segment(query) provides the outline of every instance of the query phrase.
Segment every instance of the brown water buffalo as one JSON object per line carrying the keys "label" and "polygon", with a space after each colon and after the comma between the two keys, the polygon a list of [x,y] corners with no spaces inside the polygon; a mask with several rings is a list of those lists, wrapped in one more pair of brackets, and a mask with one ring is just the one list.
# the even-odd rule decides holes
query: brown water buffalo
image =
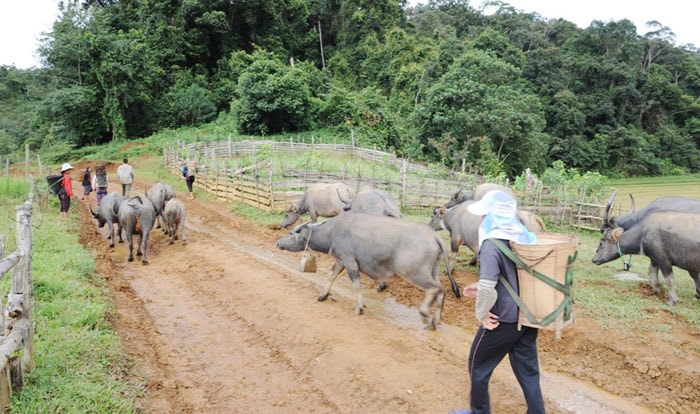
{"label": "brown water buffalo", "polygon": [[[447,252],[440,238],[425,224],[405,221],[393,218],[349,211],[320,223],[305,223],[295,227],[288,235],[279,240],[277,244],[279,249],[291,251],[301,251],[307,248],[332,255],[336,260],[330,274],[328,286],[317,300],[323,301],[329,296],[331,287],[338,274],[346,269],[357,297],[355,311],[359,314],[363,313],[364,305],[360,287],[360,272],[375,280],[384,280],[394,276],[399,276],[425,291],[425,297],[419,308],[420,313],[426,329],[434,329],[439,325],[445,292],[439,278],[440,259],[444,258],[453,292],[456,297],[460,297],[459,287],[454,280],[447,259]],[[435,309],[431,316],[431,304]]]}
{"label": "brown water buffalo", "polygon": [[180,238],[183,245],[187,245],[187,239],[185,233],[186,209],[184,203],[180,200],[176,198],[171,198],[165,205],[163,213],[166,230],[166,234],[170,235],[170,239],[169,244],[173,244],[174,240],[178,239],[178,229],[181,233]]}
{"label": "brown water buffalo", "polygon": [[311,185],[305,192],[301,198],[289,206],[280,227],[285,228],[293,224],[298,220],[300,216],[308,212],[312,222],[316,222],[318,217],[333,217],[349,209],[355,194],[354,190],[346,184],[338,182],[339,183],[319,183]]}

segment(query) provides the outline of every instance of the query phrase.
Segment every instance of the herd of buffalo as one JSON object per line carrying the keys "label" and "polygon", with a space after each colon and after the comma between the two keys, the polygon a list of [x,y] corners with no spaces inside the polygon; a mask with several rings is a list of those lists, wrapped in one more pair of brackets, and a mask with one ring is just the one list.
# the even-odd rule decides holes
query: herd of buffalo
{"label": "herd of buffalo", "polygon": [[123,243],[122,230],[125,234],[129,250],[128,261],[134,261],[133,251],[134,247],[133,238],[137,235],[138,241],[135,254],[142,257],[142,264],[146,265],[149,263],[147,253],[149,235],[154,226],[162,228],[164,233],[170,236],[170,245],[179,237],[184,245],[188,244],[185,232],[186,209],[183,202],[175,197],[175,190],[168,184],[158,182],[146,191],[144,196],[138,195],[127,199],[118,193],[112,193],[102,198],[95,211],[90,205],[90,210],[93,216],[97,221],[100,228],[107,224],[109,233],[110,247],[114,247],[114,224],[118,224],[116,235]]}
{"label": "herd of buffalo", "polygon": [[[277,242],[278,249],[296,252],[309,249],[331,255],[335,260],[325,289],[317,300],[322,301],[328,297],[333,282],[344,269],[348,272],[356,298],[355,313],[362,314],[364,306],[360,285],[360,273],[380,282],[379,290],[384,288],[387,279],[397,275],[426,292],[419,311],[426,329],[434,329],[439,325],[445,291],[439,279],[439,268],[444,260],[452,291],[457,298],[461,292],[451,273],[460,246],[465,245],[476,254],[478,247],[478,228],[482,218],[469,213],[467,206],[477,201],[488,191],[499,190],[513,194],[510,188],[490,183],[478,185],[471,192],[460,188],[444,206],[434,208],[429,224],[403,220],[399,204],[388,192],[367,188],[356,192],[344,183],[316,183],[305,190],[302,197],[289,206],[280,225],[284,228],[294,225],[302,215],[309,213],[310,221],[299,224]],[[668,288],[668,304],[673,305],[679,301],[672,266],[687,270],[695,283],[696,298],[700,298],[700,255],[688,253],[700,251],[700,200],[676,196],[659,198],[637,212],[632,198],[631,213],[617,217],[609,215],[615,197],[614,193],[606,205],[601,232],[602,236],[592,261],[597,265],[624,258],[627,254],[646,255],[650,260],[649,272],[652,287],[657,294],[661,291],[657,272],[662,272]],[[90,209],[100,228],[108,223],[110,247],[114,246],[114,224],[118,225],[117,236],[122,243],[122,228],[129,246],[129,261],[133,261],[133,236],[138,235],[137,255],[142,255],[142,264],[148,264],[147,251],[149,233],[156,224],[168,235],[172,245],[180,230],[182,243],[186,245],[185,228],[186,209],[170,185],[159,182],[146,191],[145,197],[137,196],[126,199],[115,192],[103,198],[96,210]],[[546,232],[545,224],[538,215],[519,209],[518,218],[531,232]],[[450,235],[449,251],[436,231],[446,229]],[[318,223],[319,216],[329,218]]]}

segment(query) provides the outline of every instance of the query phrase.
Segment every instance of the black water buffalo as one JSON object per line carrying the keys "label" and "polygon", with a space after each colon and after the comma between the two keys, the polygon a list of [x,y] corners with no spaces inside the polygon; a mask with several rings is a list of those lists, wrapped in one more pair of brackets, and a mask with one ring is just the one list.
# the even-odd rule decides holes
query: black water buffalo
{"label": "black water buffalo", "polygon": [[118,211],[119,221],[121,226],[125,231],[129,249],[128,262],[134,261],[133,252],[133,236],[138,234],[139,238],[137,248],[137,255],[142,255],[142,264],[147,265],[148,263],[147,252],[149,235],[155,222],[156,212],[155,208],[147,197],[135,196],[121,203]]}
{"label": "black water buffalo", "polygon": [[700,214],[700,200],[690,198],[681,196],[669,196],[657,198],[639,211],[635,211],[635,206],[634,199],[630,194],[631,202],[631,212],[622,216],[610,216],[610,211],[616,195],[618,191],[615,191],[606,205],[603,223],[601,228],[601,232],[608,228],[617,227],[628,229],[640,222],[648,215],[654,212],[663,211],[675,211]]}
{"label": "black water buffalo", "polygon": [[103,198],[95,211],[89,206],[90,211],[95,219],[98,221],[98,227],[101,228],[106,224],[108,225],[110,247],[114,247],[114,223],[118,224],[117,233],[120,243],[123,243],[122,232],[122,227],[119,221],[119,217],[118,213],[120,204],[126,199],[121,194],[115,193],[111,193]]}
{"label": "black water buffalo", "polygon": [[357,194],[353,199],[350,207],[350,211],[361,212],[381,216],[386,216],[398,218],[402,218],[402,214],[398,203],[395,198],[391,196],[388,192],[382,190],[368,189],[364,189],[357,193]]}
{"label": "black water buffalo", "polygon": [[[617,228],[623,231],[629,231],[645,222],[653,214],[659,212],[673,212],[697,214],[700,215],[700,200],[679,196],[670,196],[657,198],[639,211],[635,211],[634,198],[630,195],[632,201],[631,212],[622,216],[610,216],[610,211],[617,192],[614,192],[606,206],[601,231],[602,237],[598,249],[600,249],[605,240],[612,237],[612,230]],[[660,284],[658,278],[658,273],[659,269],[653,260],[651,260],[648,271],[651,285],[657,295],[660,294]],[[661,269],[669,287],[669,303],[677,301],[677,295],[675,287],[675,278],[671,282],[667,278],[666,273]],[[594,257],[594,263],[601,264],[618,258],[622,259],[622,255],[618,251],[618,255],[612,259],[597,263]],[[614,233],[619,234],[620,230]]]}
{"label": "black water buffalo", "polygon": [[161,218],[163,214],[163,210],[165,205],[171,198],[175,197],[175,192],[172,186],[162,182],[158,182],[146,191],[146,196],[153,205],[156,210],[156,228],[162,228],[163,232],[167,234],[167,230],[166,226],[161,225]]}
{"label": "black water buffalo", "polygon": [[166,230],[166,233],[170,235],[170,239],[169,244],[173,244],[178,237],[178,230],[181,230],[181,238],[183,246],[187,244],[185,233],[186,209],[183,202],[176,198],[171,198],[165,205],[163,213]]}
{"label": "black water buffalo", "polygon": [[488,192],[494,190],[499,190],[515,196],[510,188],[494,183],[483,183],[474,187],[473,191],[467,191],[464,186],[456,192],[444,206],[446,208],[451,208],[468,200],[478,201]]}
{"label": "black water buffalo", "polygon": [[293,224],[298,220],[300,216],[308,212],[312,222],[316,222],[318,217],[333,217],[349,209],[355,194],[354,189],[343,183],[317,183],[312,185],[308,188],[300,199],[290,205],[280,226],[285,228]]}
{"label": "black water buffalo", "polygon": [[627,229],[620,227],[608,227],[604,231],[592,262],[597,265],[605,263],[621,258],[625,254],[640,254],[649,257],[651,282],[655,292],[659,291],[658,271],[661,270],[668,287],[668,304],[673,305],[678,302],[677,290],[673,270],[673,265],[688,271],[696,286],[695,298],[700,298],[700,256],[696,254],[700,249],[700,214],[671,211],[659,211],[648,214],[636,224]]}
{"label": "black water buffalo", "polygon": [[[473,200],[466,200],[451,208],[439,207],[434,208],[428,226],[436,231],[446,230],[450,233],[451,243],[451,250],[450,261],[452,268],[460,245],[466,245],[475,255],[469,264],[476,264],[476,254],[479,248],[478,239],[478,231],[482,218],[473,214],[468,211],[468,206],[477,201]],[[525,226],[529,231],[537,233],[546,231],[545,225],[541,218],[535,214],[524,210],[518,210],[517,214],[518,218]]]}
{"label": "black water buffalo", "polygon": [[[357,298],[355,311],[359,314],[363,313],[364,305],[360,287],[360,272],[375,280],[382,280],[395,276],[399,276],[425,291],[425,298],[419,308],[420,313],[426,329],[434,329],[439,325],[445,292],[439,280],[440,259],[444,257],[452,289],[456,297],[460,297],[459,287],[454,280],[447,259],[447,252],[440,238],[425,224],[405,221],[383,216],[377,216],[349,211],[320,223],[313,224],[308,222],[295,227],[289,234],[278,241],[277,245],[279,249],[291,251],[301,251],[307,248],[332,255],[336,260],[330,274],[328,286],[317,300],[324,301],[329,295],[332,284],[340,272],[347,270]],[[434,303],[435,310],[431,317],[430,308]]]}

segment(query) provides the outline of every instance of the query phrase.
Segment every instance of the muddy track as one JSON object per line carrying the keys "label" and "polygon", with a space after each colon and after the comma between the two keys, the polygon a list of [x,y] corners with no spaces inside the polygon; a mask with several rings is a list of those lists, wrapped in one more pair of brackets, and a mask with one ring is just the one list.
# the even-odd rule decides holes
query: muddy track
{"label": "muddy track", "polygon": [[[278,251],[274,243],[286,232],[278,228],[261,226],[234,215],[218,202],[187,199],[185,194],[178,194],[188,208],[188,245],[170,244],[159,229],[152,233],[149,252],[150,265],[126,261],[125,243],[109,250],[105,231],[98,231],[84,201],[80,203],[82,241],[94,249],[100,274],[106,280],[117,310],[112,320],[126,350],[137,362],[135,379],[144,378],[148,393],[141,403],[145,410],[174,413],[293,412],[326,413],[441,413],[468,405],[467,351],[477,325],[473,315],[473,302],[448,295],[443,312],[443,325],[435,332],[424,332],[416,308],[424,294],[401,280],[392,280],[387,292],[375,293],[373,281],[362,279],[368,307],[364,316],[354,315],[351,285],[343,274],[337,280],[331,297],[325,302],[315,301],[332,261],[321,255],[318,273],[299,273],[299,254]],[[578,311],[576,324],[564,330],[562,340],[556,340],[553,332],[543,331],[540,337],[540,355],[547,408],[549,413],[699,413],[700,395],[696,393],[700,337],[681,321],[674,322],[671,334],[639,330],[629,335],[599,328],[593,319]],[[526,406],[506,360],[497,370],[490,386],[494,413],[523,413]],[[461,286],[477,279],[475,274],[462,271],[455,276]],[[152,183],[138,182],[134,189],[147,188]],[[652,317],[664,320],[673,316],[661,313]]]}

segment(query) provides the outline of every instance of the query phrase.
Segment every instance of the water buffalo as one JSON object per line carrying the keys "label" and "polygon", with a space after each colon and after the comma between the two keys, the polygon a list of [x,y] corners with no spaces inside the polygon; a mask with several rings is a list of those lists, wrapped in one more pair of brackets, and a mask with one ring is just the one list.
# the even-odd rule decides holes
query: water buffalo
{"label": "water buffalo", "polygon": [[301,215],[308,212],[312,222],[316,222],[318,217],[333,217],[349,209],[355,194],[354,189],[343,183],[318,183],[312,185],[308,188],[300,199],[290,205],[280,226],[285,228],[295,223]]}
{"label": "water buffalo", "polygon": [[375,215],[402,218],[402,214],[398,203],[395,198],[385,191],[372,189],[366,189],[357,193],[357,194],[353,199],[349,211],[362,212]]}
{"label": "water buffalo", "polygon": [[[617,192],[616,190],[612,195],[606,206],[601,231],[602,236],[601,243],[606,236],[612,229],[619,228],[626,231],[631,229],[643,222],[652,214],[656,212],[678,212],[685,213],[700,214],[700,200],[679,196],[670,196],[657,198],[639,211],[635,211],[635,206],[634,199],[630,194],[631,202],[631,212],[622,216],[610,216],[610,211]],[[660,284],[658,278],[658,269],[652,260],[649,266],[648,272],[651,284],[656,294],[660,294]],[[629,265],[623,261],[625,270],[627,270]],[[616,256],[622,259],[622,255]],[[675,282],[674,284],[674,295],[675,293]]]}
{"label": "water buffalo", "polygon": [[[482,218],[469,212],[467,207],[477,201],[473,200],[466,200],[451,208],[439,207],[434,208],[429,224],[429,227],[436,231],[445,229],[450,233],[451,241],[451,249],[450,262],[452,267],[460,246],[465,244],[475,255],[469,264],[476,264],[476,254],[479,248],[478,239],[478,231]],[[546,231],[545,225],[541,218],[535,214],[524,210],[518,210],[517,214],[519,219],[529,231],[537,233]]]}
{"label": "water buffalo", "polygon": [[[402,215],[398,202],[387,191],[377,190],[369,188],[360,190],[354,198],[350,207],[350,211],[362,212],[379,216],[386,216],[401,219]],[[387,281],[380,281],[376,290],[380,292],[386,289],[387,285]]]}
{"label": "water buffalo", "polygon": [[513,196],[514,194],[510,188],[494,183],[483,183],[474,187],[473,191],[468,191],[463,187],[456,192],[444,206],[446,208],[451,208],[465,201],[469,200],[478,201],[488,192],[492,190],[499,190],[507,193]]}
{"label": "water buffalo", "polygon": [[[360,287],[360,272],[375,280],[382,280],[395,276],[399,276],[425,291],[425,298],[419,308],[420,313],[426,329],[434,329],[439,325],[445,292],[440,282],[438,274],[441,258],[444,257],[452,289],[456,297],[460,297],[459,287],[454,280],[447,259],[447,252],[440,238],[426,224],[404,221],[393,218],[349,211],[320,223],[313,224],[308,222],[295,227],[289,234],[278,241],[277,245],[279,249],[291,251],[301,251],[307,248],[332,255],[336,260],[330,273],[328,286],[317,300],[324,301],[329,295],[332,284],[340,272],[347,270],[357,298],[355,311],[359,314],[363,313],[364,305]],[[435,304],[435,310],[431,318],[430,307]]]}
{"label": "water buffalo", "polygon": [[660,289],[658,278],[658,272],[660,269],[668,286],[668,304],[673,305],[678,302],[677,290],[673,270],[673,265],[688,271],[696,286],[695,298],[700,298],[700,256],[694,253],[700,250],[700,214],[688,213],[673,211],[661,211],[648,214],[636,224],[627,229],[620,227],[610,227],[605,229],[592,262],[598,265],[620,258],[625,254],[641,254],[650,258],[650,273],[652,286],[657,295]]}
{"label": "water buffalo", "polygon": [[146,196],[156,209],[156,228],[162,228],[163,232],[167,234],[167,230],[166,226],[161,225],[161,218],[163,214],[163,210],[165,205],[171,198],[175,197],[175,192],[172,186],[159,181],[146,191]]}
{"label": "water buffalo", "polygon": [[635,211],[635,206],[634,199],[630,194],[631,202],[631,212],[622,216],[610,216],[610,211],[617,192],[616,190],[612,195],[606,206],[601,232],[608,228],[621,227],[627,230],[640,222],[648,215],[654,212],[661,211],[675,211],[700,214],[700,200],[679,196],[669,196],[657,198],[639,211]]}
{"label": "water buffalo", "polygon": [[170,239],[169,244],[173,244],[178,237],[177,233],[179,229],[181,232],[181,238],[183,246],[187,244],[187,239],[185,235],[185,231],[186,209],[184,203],[180,200],[176,198],[171,198],[165,205],[163,213],[166,230],[166,233],[170,235]]}
{"label": "water buffalo", "polygon": [[114,247],[114,223],[118,224],[117,235],[121,244],[123,242],[122,235],[122,228],[119,219],[118,211],[120,205],[125,199],[121,194],[115,193],[111,193],[103,198],[99,204],[96,211],[93,210],[91,206],[89,206],[90,211],[95,219],[97,219],[99,228],[103,228],[106,223],[108,225],[110,248]]}
{"label": "water buffalo", "polygon": [[142,264],[148,265],[147,251],[149,234],[153,227],[156,215],[156,209],[147,197],[135,196],[121,203],[118,212],[120,226],[125,230],[129,249],[128,262],[134,261],[133,252],[133,236],[138,234],[139,238],[137,248],[137,255],[142,255]]}

